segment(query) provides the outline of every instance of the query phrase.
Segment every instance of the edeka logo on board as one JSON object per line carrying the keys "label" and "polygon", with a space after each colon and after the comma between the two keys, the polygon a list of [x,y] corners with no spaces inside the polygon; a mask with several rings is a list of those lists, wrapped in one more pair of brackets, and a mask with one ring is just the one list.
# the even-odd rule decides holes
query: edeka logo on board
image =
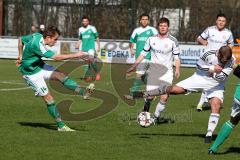
{"label": "edeka logo on board", "polygon": [[100,59],[102,59],[102,60],[106,59],[106,52],[107,52],[103,47],[100,52]]}

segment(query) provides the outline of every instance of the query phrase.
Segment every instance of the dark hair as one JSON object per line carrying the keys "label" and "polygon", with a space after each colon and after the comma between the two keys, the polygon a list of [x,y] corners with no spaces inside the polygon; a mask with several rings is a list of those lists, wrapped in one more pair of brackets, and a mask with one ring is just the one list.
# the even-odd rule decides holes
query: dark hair
{"label": "dark hair", "polygon": [[88,16],[84,16],[83,15],[82,20],[87,19],[89,22],[90,20]]}
{"label": "dark hair", "polygon": [[167,23],[168,26],[170,26],[170,23],[168,18],[164,17],[160,18],[160,19],[158,23],[158,27],[161,23]]}
{"label": "dark hair", "polygon": [[148,14],[144,13],[140,15],[139,18],[141,21],[142,17],[148,17],[148,20],[150,18]]}
{"label": "dark hair", "polygon": [[218,54],[218,59],[224,66],[232,57],[232,49],[228,46],[223,46],[219,49]]}
{"label": "dark hair", "polygon": [[226,15],[222,13],[219,13],[216,17],[217,20],[219,17],[225,17],[223,18],[227,19]]}
{"label": "dark hair", "polygon": [[61,34],[58,28],[54,26],[50,26],[46,28],[43,33],[43,38],[46,38],[48,36],[52,37],[55,36],[56,32],[59,36]]}

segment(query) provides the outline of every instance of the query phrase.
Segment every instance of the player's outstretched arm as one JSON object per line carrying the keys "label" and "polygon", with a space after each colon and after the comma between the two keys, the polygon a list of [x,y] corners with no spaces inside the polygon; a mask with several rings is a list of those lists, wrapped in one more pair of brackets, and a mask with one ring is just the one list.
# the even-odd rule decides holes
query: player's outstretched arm
{"label": "player's outstretched arm", "polygon": [[85,56],[89,54],[85,52],[77,52],[79,53],[71,54],[66,54],[62,55],[58,54],[53,56],[52,59],[57,60],[63,60],[75,58],[83,58],[81,57]]}
{"label": "player's outstretched arm", "polygon": [[144,55],[142,54],[141,53],[133,65],[128,69],[126,73],[127,73],[127,76],[130,76],[133,71],[135,71],[136,68],[139,63],[144,59]]}

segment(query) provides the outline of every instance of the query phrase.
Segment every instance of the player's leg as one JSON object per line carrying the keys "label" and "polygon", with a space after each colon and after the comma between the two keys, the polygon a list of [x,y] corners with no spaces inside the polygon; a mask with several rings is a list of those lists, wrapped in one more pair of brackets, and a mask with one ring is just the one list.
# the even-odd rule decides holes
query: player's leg
{"label": "player's leg", "polygon": [[140,97],[138,96],[143,94],[139,94],[140,90],[141,90],[141,86],[143,83],[143,81],[146,85],[146,81],[147,77],[145,76],[144,76],[146,72],[147,68],[148,69],[147,65],[148,67],[148,61],[145,59],[137,66],[136,71],[136,76],[133,83],[132,87],[130,89],[130,94],[128,95],[124,95],[124,98],[131,100]]}
{"label": "player's leg", "polygon": [[26,80],[26,81],[29,86],[35,91],[35,95],[43,97],[44,100],[47,106],[47,109],[49,113],[55,120],[58,128],[61,128],[65,126],[64,122],[62,121],[60,116],[57,110],[56,105],[53,98],[50,93],[47,86],[43,75],[44,75],[44,71],[43,70],[33,75],[26,75],[22,77]]}
{"label": "player's leg", "polygon": [[197,105],[197,109],[196,107],[197,111],[201,112],[203,109],[203,105],[206,101],[206,96],[204,92],[202,92],[201,96]]}
{"label": "player's leg", "polygon": [[164,94],[166,95],[161,95],[160,98],[160,100],[157,105],[154,113],[154,117],[155,121],[156,121],[160,120],[161,114],[161,112],[165,110],[167,101],[169,96],[168,94]]}
{"label": "player's leg", "polygon": [[55,120],[58,128],[58,131],[76,131],[72,129],[65,125],[65,124],[62,120],[60,115],[57,109],[57,107],[55,103],[54,99],[50,92],[47,93],[47,94],[43,96],[43,98],[47,106],[47,109],[52,118]]}
{"label": "player's leg", "polygon": [[95,89],[95,87],[93,83],[92,83],[88,86],[86,88],[79,85],[75,81],[71,79],[63,73],[57,70],[52,69],[51,66],[47,65],[44,68],[44,79],[48,79],[57,80],[61,81],[64,86],[65,87],[71,90],[72,90],[78,94],[84,96],[84,99],[89,99],[90,95],[92,94]]}
{"label": "player's leg", "polygon": [[217,97],[214,97],[210,99],[209,102],[211,106],[211,113],[209,117],[208,126],[207,133],[205,139],[205,143],[211,143],[212,135],[218,123],[220,116],[220,108],[222,101],[222,100]]}
{"label": "player's leg", "polygon": [[101,79],[101,76],[99,68],[96,61],[94,59],[90,64],[90,66],[94,72],[95,74],[95,80],[98,81]]}
{"label": "player's leg", "polygon": [[217,151],[219,147],[228,137],[231,133],[234,127],[235,126],[239,123],[240,119],[240,89],[239,85],[236,89],[233,102],[231,116],[230,121],[225,122],[222,127],[215,141],[211,147],[210,146],[209,153],[211,154],[217,152]]}

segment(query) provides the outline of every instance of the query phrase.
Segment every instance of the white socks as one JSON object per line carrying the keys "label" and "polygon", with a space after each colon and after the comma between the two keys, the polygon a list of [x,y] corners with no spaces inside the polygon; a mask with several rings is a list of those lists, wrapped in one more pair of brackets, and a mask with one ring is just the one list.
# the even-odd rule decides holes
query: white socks
{"label": "white socks", "polygon": [[155,117],[160,117],[160,113],[165,109],[166,103],[167,102],[161,102],[161,101],[157,104],[156,108],[155,113],[154,112]]}
{"label": "white socks", "polygon": [[218,119],[219,121],[220,114],[216,113],[211,113],[209,118],[208,127],[208,128],[206,136],[212,136],[213,133],[218,123]]}
{"label": "white socks", "polygon": [[204,92],[202,92],[199,102],[198,101],[198,106],[201,105],[203,105],[205,101],[206,102],[207,102],[207,98]]}

